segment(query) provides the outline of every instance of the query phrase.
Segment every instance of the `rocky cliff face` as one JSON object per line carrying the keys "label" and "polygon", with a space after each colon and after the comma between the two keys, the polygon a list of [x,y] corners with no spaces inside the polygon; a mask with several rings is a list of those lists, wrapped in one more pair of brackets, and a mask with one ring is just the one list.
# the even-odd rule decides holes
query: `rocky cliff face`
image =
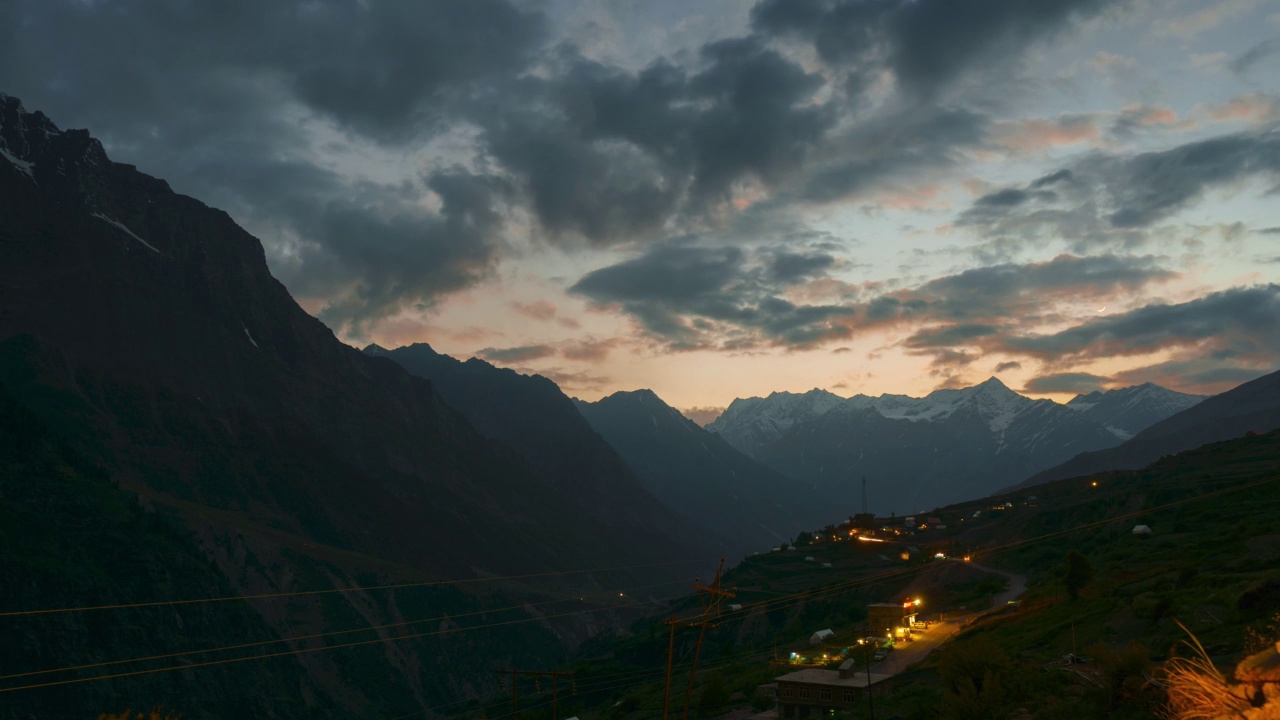
{"label": "rocky cliff face", "polygon": [[[521,575],[605,567],[621,570],[558,578],[555,597],[690,574],[690,566],[626,570],[632,566],[687,560],[664,551],[670,544],[619,538],[605,525],[577,513],[559,490],[544,483],[518,454],[479,433],[426,382],[383,358],[370,357],[340,343],[327,328],[301,310],[267,268],[262,246],[224,213],[172,192],[165,183],[108,159],[101,145],[84,131],[63,131],[6,95],[0,98],[0,378],[11,397],[68,442],[68,449],[155,509],[176,514],[227,583],[238,593],[269,587],[286,591],[487,575]],[[505,641],[492,632],[371,647],[354,666],[327,658],[295,659],[321,695],[303,693],[296,715],[405,713],[465,696],[497,683],[479,670],[496,660],[546,662],[584,634],[620,621],[609,612],[518,626]],[[496,608],[548,597],[532,581],[491,591],[483,582],[444,601],[432,595],[339,595],[255,611],[282,637]],[[143,647],[103,647],[87,641],[58,656],[69,664],[143,652]],[[231,705],[189,708],[189,716],[232,716]],[[152,573],[148,565],[120,565],[120,572]],[[102,509],[89,500],[77,511],[91,517]],[[186,677],[197,689],[205,676],[193,670]],[[388,704],[365,703],[386,690]]]}

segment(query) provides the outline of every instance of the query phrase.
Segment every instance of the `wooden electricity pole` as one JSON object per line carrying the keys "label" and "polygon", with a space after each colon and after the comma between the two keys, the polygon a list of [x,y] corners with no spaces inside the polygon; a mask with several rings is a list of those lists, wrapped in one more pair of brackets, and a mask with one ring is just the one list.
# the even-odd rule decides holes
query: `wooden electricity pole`
{"label": "wooden electricity pole", "polygon": [[558,720],[558,694],[557,681],[560,676],[572,677],[573,673],[568,672],[550,671],[508,670],[497,670],[498,675],[511,675],[513,686],[513,720],[518,720],[518,681],[520,676],[547,677],[552,677],[552,720]]}
{"label": "wooden electricity pole", "polygon": [[718,617],[720,603],[727,597],[735,597],[735,593],[720,588],[724,559],[721,557],[713,583],[709,586],[703,585],[698,579],[694,584],[694,589],[704,594],[702,613],[695,620],[677,621],[674,614],[663,623],[669,626],[669,640],[663,714],[663,720],[669,720],[669,707],[672,671],[674,656],[674,634],[676,626],[699,627],[699,634],[695,648],[689,682],[682,714],[682,720],[687,720],[689,707],[695,680],[699,655],[706,628],[715,626],[714,618]]}

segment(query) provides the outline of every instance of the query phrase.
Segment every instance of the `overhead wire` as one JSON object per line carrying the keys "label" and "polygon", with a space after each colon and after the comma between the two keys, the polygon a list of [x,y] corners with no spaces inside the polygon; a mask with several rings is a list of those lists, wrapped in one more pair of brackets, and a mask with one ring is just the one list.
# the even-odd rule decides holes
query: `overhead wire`
{"label": "overhead wire", "polygon": [[[602,611],[653,604],[647,601],[536,617],[420,633],[312,648],[303,648],[286,651],[142,670],[2,688],[1,693],[173,671],[324,651],[387,642],[470,631]],[[1126,519],[1240,491],[1275,481],[1279,476],[1216,490],[1153,507],[1124,513],[1104,519],[981,550],[983,554],[997,553]],[[922,565],[917,567],[900,569],[817,589],[797,592],[785,605],[786,598],[752,604],[740,610],[722,614],[721,619],[738,614],[745,619],[749,607],[752,612],[765,608],[777,609],[818,597],[846,592],[858,586],[881,583],[896,577],[924,571],[931,565]],[[530,576],[564,573],[544,573]]]}
{"label": "overhead wire", "polygon": [[602,591],[586,595],[502,607],[385,624],[281,638],[210,648],[188,650],[148,656],[18,673],[0,676],[0,680],[89,669],[124,664],[145,662],[191,655],[223,652],[280,643],[288,643],[354,633],[375,631],[424,623],[512,611],[566,602],[584,602],[585,598],[616,597],[619,592],[628,593],[645,589],[688,581],[692,578],[683,578],[627,588]]}
{"label": "overhead wire", "polygon": [[542,572],[517,575],[465,578],[344,588],[237,595],[210,598],[152,601],[102,605],[0,612],[0,618],[67,613],[182,605],[249,600],[385,590],[508,581],[581,574],[599,573],[709,562],[713,562],[718,558],[701,558],[657,563],[650,563],[586,569]]}
{"label": "overhead wire", "polygon": [[229,664],[270,658],[313,653],[345,648],[426,637],[444,635],[546,620],[617,609],[650,605],[652,600],[584,610],[464,627],[432,631],[310,648],[305,648],[255,655],[133,671],[0,688],[0,694],[23,690],[70,685],[101,680],[121,678]]}

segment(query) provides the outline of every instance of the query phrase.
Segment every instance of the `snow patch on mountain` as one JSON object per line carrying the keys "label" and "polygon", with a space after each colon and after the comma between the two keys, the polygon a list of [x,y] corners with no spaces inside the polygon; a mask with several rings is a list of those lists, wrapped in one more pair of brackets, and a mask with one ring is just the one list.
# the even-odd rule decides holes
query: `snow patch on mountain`
{"label": "snow patch on mountain", "polygon": [[2,157],[15,166],[20,171],[25,174],[34,181],[34,174],[33,172],[34,164],[18,157],[10,152],[4,147],[0,145],[0,157]]}
{"label": "snow patch on mountain", "polygon": [[149,249],[158,254],[162,254],[159,250],[143,239],[121,223],[100,213],[93,213],[92,216],[102,220],[115,227],[130,236]]}

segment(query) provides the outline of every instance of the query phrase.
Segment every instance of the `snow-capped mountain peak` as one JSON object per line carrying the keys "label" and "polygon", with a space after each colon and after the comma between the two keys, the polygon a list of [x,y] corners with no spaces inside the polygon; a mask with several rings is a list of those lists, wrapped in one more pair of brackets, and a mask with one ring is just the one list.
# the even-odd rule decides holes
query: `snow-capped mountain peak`
{"label": "snow-capped mountain peak", "polygon": [[1149,382],[1140,385],[1105,391],[1095,391],[1086,395],[1078,395],[1066,404],[1067,407],[1104,426],[1119,438],[1127,439],[1157,421],[1193,406],[1203,400],[1204,396],[1183,394]]}

